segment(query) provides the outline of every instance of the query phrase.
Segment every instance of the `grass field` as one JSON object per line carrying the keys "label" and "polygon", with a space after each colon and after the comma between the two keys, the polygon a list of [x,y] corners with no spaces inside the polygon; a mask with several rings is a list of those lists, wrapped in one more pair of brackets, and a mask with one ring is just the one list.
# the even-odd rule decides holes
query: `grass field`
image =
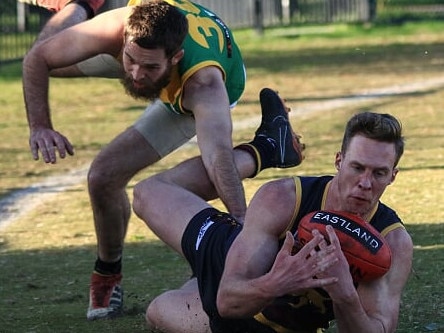
{"label": "grass field", "polygon": [[[444,174],[444,83],[425,89],[386,94],[380,92],[414,83],[423,88],[427,82],[442,78],[444,65],[444,22],[428,22],[392,27],[317,26],[267,30],[261,38],[249,30],[236,31],[236,37],[243,50],[248,73],[247,87],[240,103],[233,113],[235,126],[234,140],[236,144],[250,139],[258,123],[258,93],[264,85],[277,89],[293,109],[291,121],[307,145],[306,159],[302,166],[293,169],[264,171],[257,178],[244,181],[248,200],[263,182],[282,176],[333,173],[334,153],[338,150],[345,121],[354,113],[364,110],[392,113],[403,122],[407,144],[397,180],[384,195],[383,200],[396,209],[405,222],[415,244],[413,272],[403,296],[398,332],[444,332],[444,326],[444,226],[444,214],[442,209]],[[143,316],[148,302],[162,291],[176,287],[186,280],[190,272],[184,260],[167,248],[134,215],[130,223],[124,257],[125,316],[113,321],[87,322],[85,318],[89,278],[95,257],[95,239],[85,180],[65,191],[40,202],[35,208],[0,230],[0,332],[147,332]],[[28,131],[22,99],[20,65],[0,66],[0,114],[2,118],[0,125],[0,200],[49,177],[84,168],[104,145],[136,119],[143,108],[143,103],[134,101],[124,95],[117,82],[101,79],[55,79],[51,81],[51,106],[55,127],[74,143],[77,154],[53,165],[32,161],[27,145]],[[137,181],[198,153],[196,145],[190,144],[149,169],[138,174],[128,187],[129,196]],[[359,100],[357,96],[374,97]]]}

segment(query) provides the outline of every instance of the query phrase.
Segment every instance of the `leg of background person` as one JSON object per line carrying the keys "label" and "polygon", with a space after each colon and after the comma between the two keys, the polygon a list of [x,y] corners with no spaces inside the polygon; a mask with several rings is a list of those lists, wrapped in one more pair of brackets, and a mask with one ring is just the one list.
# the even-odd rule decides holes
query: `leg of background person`
{"label": "leg of background person", "polygon": [[124,242],[131,211],[131,206],[126,191],[127,183],[138,171],[154,163],[160,159],[159,155],[146,140],[134,127],[130,127],[116,138],[100,152],[91,165],[88,175],[88,187],[93,214],[97,240],[97,256],[91,278],[89,304],[87,314],[87,320],[94,320],[104,318],[112,318],[122,314],[123,306],[123,291],[121,286],[122,274],[122,257]]}
{"label": "leg of background person", "polygon": [[[203,310],[198,290],[196,277],[185,283],[180,289],[167,291],[154,299],[149,305],[146,312],[146,319],[150,328],[159,330],[166,333],[175,333],[179,332],[186,333],[210,333],[208,317]],[[172,303],[176,306],[171,306]]]}
{"label": "leg of background person", "polygon": [[55,13],[45,25],[36,40],[36,42],[40,42],[69,27],[84,21],[88,19],[88,15],[85,9],[81,6],[75,3],[69,3],[62,9],[59,12]]}
{"label": "leg of background person", "polygon": [[98,257],[105,262],[114,262],[120,259],[123,248],[123,242],[131,212],[131,208],[126,191],[126,186],[131,178],[140,170],[156,162],[160,159],[158,154],[138,131],[130,127],[116,138],[99,153],[92,163],[88,176],[88,184],[91,203],[93,211],[98,244]]}
{"label": "leg of background person", "polygon": [[126,191],[126,187],[130,179],[140,170],[158,161],[185,143],[195,135],[194,118],[171,113],[160,100],[156,100],[147,107],[145,111],[133,125],[121,134],[102,150],[92,163],[88,176],[89,194],[93,212],[98,245],[98,255],[91,278],[90,293],[90,302],[87,313],[87,319],[92,320],[117,316],[122,313],[123,295],[121,284],[122,276],[121,271],[124,242],[131,211],[131,207]]}

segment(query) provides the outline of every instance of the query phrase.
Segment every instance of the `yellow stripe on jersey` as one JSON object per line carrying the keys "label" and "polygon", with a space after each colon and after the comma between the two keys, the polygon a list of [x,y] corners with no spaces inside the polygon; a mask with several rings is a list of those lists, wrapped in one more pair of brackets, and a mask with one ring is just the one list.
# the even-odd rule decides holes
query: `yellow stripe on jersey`
{"label": "yellow stripe on jersey", "polygon": [[301,181],[299,177],[293,177],[295,188],[295,197],[296,201],[295,201],[293,214],[289,224],[285,230],[279,237],[279,239],[281,239],[285,238],[286,234],[286,232],[292,229],[293,227],[300,209],[302,197],[302,186]]}
{"label": "yellow stripe on jersey", "polygon": [[405,229],[405,227],[401,222],[397,222],[383,229],[380,233],[384,238],[389,232],[400,228]]}
{"label": "yellow stripe on jersey", "polygon": [[260,313],[256,315],[255,314],[254,319],[263,324],[271,328],[276,332],[281,333],[321,333],[324,331],[323,330],[319,328],[319,329],[307,331],[308,330],[299,331],[301,330],[294,330],[288,329],[280,325],[275,322],[269,320],[261,313]]}

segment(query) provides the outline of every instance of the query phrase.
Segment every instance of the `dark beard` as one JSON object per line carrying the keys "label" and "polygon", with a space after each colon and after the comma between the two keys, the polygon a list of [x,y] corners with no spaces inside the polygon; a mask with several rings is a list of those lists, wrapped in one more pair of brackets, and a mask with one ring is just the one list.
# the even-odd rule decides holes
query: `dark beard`
{"label": "dark beard", "polygon": [[131,75],[125,73],[124,77],[120,79],[120,81],[124,88],[126,93],[130,96],[136,99],[143,100],[149,100],[151,101],[159,97],[162,90],[164,88],[170,83],[171,73],[172,71],[170,67],[156,82],[152,83],[149,88],[146,87],[142,89],[138,89],[134,87],[133,82]]}

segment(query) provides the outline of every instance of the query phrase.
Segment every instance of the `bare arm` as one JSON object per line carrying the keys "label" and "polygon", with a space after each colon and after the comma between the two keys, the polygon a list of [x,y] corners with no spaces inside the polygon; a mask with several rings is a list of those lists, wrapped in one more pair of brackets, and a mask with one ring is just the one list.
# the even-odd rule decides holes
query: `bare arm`
{"label": "bare arm", "polygon": [[217,299],[218,313],[223,317],[250,317],[259,312],[277,297],[290,293],[296,293],[306,289],[319,287],[334,282],[336,278],[318,279],[313,278],[317,273],[335,262],[335,257],[331,256],[332,246],[325,245],[323,250],[318,252],[314,251],[315,247],[325,240],[317,231],[314,239],[305,245],[296,255],[292,255],[294,240],[293,236],[288,232],[283,246],[279,251],[278,246],[279,236],[285,232],[292,218],[295,203],[294,184],[291,178],[265,184],[255,195],[247,211],[244,228],[234,242],[228,254],[224,271],[220,284]]}
{"label": "bare arm", "polygon": [[123,19],[130,8],[121,8],[98,16],[92,20],[84,22],[62,31],[54,36],[34,45],[29,51],[23,62],[23,89],[28,122],[30,130],[30,146],[34,159],[38,159],[38,153],[40,149],[45,162],[55,163],[56,159],[55,147],[63,159],[66,152],[73,154],[72,146],[64,136],[53,130],[53,125],[51,121],[48,97],[49,83],[49,77],[51,70],[67,67],[101,53],[108,53],[112,55],[117,55],[122,47],[123,37]]}
{"label": "bare arm", "polygon": [[232,139],[232,125],[231,114],[228,97],[221,72],[217,67],[207,67],[200,70],[187,80],[184,90],[183,104],[185,108],[192,111],[196,120],[196,127],[197,139],[204,165],[210,179],[214,185],[218,194],[230,213],[241,221],[243,221],[246,209],[246,201],[242,182],[235,164]]}
{"label": "bare arm", "polygon": [[[413,248],[411,239],[407,232],[403,229],[397,229],[389,233],[386,238],[390,245],[392,252],[392,265],[388,273],[381,278],[370,283],[360,284],[357,290],[353,287],[348,269],[348,265],[344,265],[344,261],[340,260],[338,264],[331,268],[331,274],[338,276],[338,283],[325,288],[332,298],[334,307],[335,316],[337,321],[338,331],[342,333],[353,332],[381,332],[386,333],[395,331],[397,326],[398,320],[400,302],[402,291],[410,274]],[[341,275],[337,270],[341,270],[349,276]]]}

